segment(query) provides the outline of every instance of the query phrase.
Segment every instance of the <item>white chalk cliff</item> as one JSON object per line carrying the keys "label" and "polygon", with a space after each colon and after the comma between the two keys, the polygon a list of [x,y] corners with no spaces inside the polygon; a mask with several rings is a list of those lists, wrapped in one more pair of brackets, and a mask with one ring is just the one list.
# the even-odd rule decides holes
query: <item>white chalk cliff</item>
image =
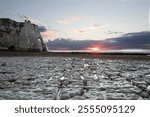
{"label": "white chalk cliff", "polygon": [[5,48],[19,50],[23,50],[40,51],[45,51],[46,49],[45,45],[43,41],[43,39],[38,29],[38,26],[34,24],[33,24],[29,21],[21,22],[17,22],[7,18],[0,18],[0,48]]}

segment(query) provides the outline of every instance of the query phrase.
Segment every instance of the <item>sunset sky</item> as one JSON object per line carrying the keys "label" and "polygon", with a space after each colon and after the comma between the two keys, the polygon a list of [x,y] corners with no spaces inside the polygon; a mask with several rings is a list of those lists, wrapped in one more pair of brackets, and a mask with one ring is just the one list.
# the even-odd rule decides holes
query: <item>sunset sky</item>
{"label": "sunset sky", "polygon": [[[51,42],[60,41],[54,39],[61,38],[68,39],[68,38],[72,40],[72,43],[77,40],[83,42],[90,40],[103,42],[109,39],[116,41],[114,38],[118,38],[126,36],[131,33],[135,35],[144,31],[149,31],[150,27],[149,21],[150,21],[149,13],[150,1],[148,0],[0,0],[0,17],[2,18],[6,17],[18,21],[31,20],[31,22],[39,25],[39,29],[45,41],[51,40]],[[146,43],[150,45],[150,40],[146,39]]]}

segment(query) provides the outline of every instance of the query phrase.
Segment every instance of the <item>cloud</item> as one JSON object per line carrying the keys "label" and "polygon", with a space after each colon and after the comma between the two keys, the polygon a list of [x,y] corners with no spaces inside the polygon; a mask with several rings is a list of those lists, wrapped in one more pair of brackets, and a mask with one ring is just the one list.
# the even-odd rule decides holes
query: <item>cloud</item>
{"label": "cloud", "polygon": [[50,27],[42,26],[37,26],[39,27],[39,31],[42,32],[46,32],[47,30],[55,32],[59,32],[59,31]]}
{"label": "cloud", "polygon": [[51,28],[48,28],[44,26],[39,26],[39,30],[45,42],[46,42],[50,39],[56,37],[54,36],[56,32],[60,32],[56,30]]}
{"label": "cloud", "polygon": [[122,34],[123,32],[112,31],[108,31],[107,34]]}
{"label": "cloud", "polygon": [[73,50],[81,50],[87,47],[91,42],[92,41],[89,41],[85,40],[87,41],[81,40],[83,41],[78,40],[74,40],[61,38],[57,38],[57,39],[49,41],[47,44],[49,49],[59,50],[59,48],[67,48]]}
{"label": "cloud", "polygon": [[82,27],[82,28],[76,29],[73,31],[80,33],[86,33],[95,31],[108,27],[107,25],[94,24],[93,26]]}
{"label": "cloud", "polygon": [[54,33],[47,30],[45,32],[41,32],[41,36],[43,37],[44,42],[46,42],[50,39],[54,37]]}
{"label": "cloud", "polygon": [[150,26],[150,7],[149,9],[149,28]]}
{"label": "cloud", "polygon": [[67,25],[70,24],[80,21],[81,17],[79,16],[73,16],[71,17],[65,18],[58,21],[58,23]]}
{"label": "cloud", "polygon": [[148,31],[144,31],[146,32],[139,32],[123,34],[121,37],[107,39],[105,40],[75,40],[60,38],[58,38],[54,40],[52,40],[47,43],[49,49],[55,50],[59,50],[61,48],[66,48],[72,50],[82,50],[93,45],[98,45],[103,49],[107,49],[111,50],[116,49],[150,49],[150,32]]}
{"label": "cloud", "polygon": [[[120,0],[123,2],[127,2],[132,0]],[[135,0],[135,1],[136,1],[137,0]]]}
{"label": "cloud", "polygon": [[40,26],[38,27],[40,32],[46,32],[47,30],[45,26]]}
{"label": "cloud", "polygon": [[146,46],[150,44],[150,32],[148,31],[144,31],[142,32],[137,32],[124,34],[122,37],[115,38],[111,40],[117,41],[112,45],[116,48],[119,49],[121,48],[126,49],[150,49],[150,46]]}

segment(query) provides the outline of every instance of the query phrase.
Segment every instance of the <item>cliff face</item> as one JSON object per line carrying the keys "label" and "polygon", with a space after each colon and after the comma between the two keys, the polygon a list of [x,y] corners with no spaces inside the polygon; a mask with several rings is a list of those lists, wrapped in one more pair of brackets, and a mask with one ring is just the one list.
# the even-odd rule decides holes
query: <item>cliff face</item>
{"label": "cliff face", "polygon": [[10,19],[7,19],[4,18],[0,19],[0,48],[7,48],[11,50],[11,49],[16,50],[23,50],[40,51],[45,51],[46,49],[46,47],[44,43],[40,33],[38,29],[38,26],[34,24],[30,24],[32,23],[29,21],[21,22],[17,22]]}

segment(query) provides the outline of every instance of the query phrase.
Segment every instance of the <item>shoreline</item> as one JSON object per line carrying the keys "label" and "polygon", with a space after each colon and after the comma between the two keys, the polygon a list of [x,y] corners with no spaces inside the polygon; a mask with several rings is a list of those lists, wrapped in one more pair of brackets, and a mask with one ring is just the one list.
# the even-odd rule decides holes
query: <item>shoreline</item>
{"label": "shoreline", "polygon": [[66,53],[67,52],[30,52],[14,51],[16,52],[12,51],[14,52],[10,51],[0,51],[0,57],[72,57],[87,58],[92,58],[107,59],[124,59],[139,60],[150,60],[150,56],[146,55],[148,54],[143,54],[139,53],[141,54],[131,53],[133,54],[129,53],[130,54],[122,53],[81,53],[73,52],[75,53],[70,52]]}

